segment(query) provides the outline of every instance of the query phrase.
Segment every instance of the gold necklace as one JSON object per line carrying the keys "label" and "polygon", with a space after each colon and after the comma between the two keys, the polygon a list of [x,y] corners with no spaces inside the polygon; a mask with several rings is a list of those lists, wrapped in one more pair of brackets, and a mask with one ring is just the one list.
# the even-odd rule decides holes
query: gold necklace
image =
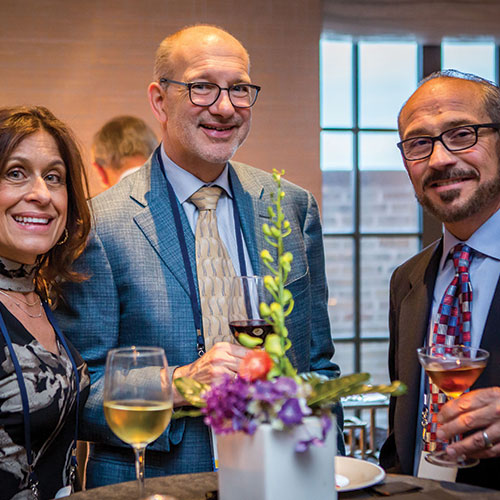
{"label": "gold necklace", "polygon": [[[38,318],[42,316],[42,310],[43,312],[42,303],[40,298],[38,295],[36,301],[32,303],[27,302],[19,298],[20,302],[15,298],[2,290],[0,290],[0,294],[5,296],[12,300],[17,307],[23,312],[31,318]],[[35,306],[38,302],[39,306],[39,310],[37,314],[31,314],[21,306],[21,303],[22,302],[25,304],[30,307]]]}

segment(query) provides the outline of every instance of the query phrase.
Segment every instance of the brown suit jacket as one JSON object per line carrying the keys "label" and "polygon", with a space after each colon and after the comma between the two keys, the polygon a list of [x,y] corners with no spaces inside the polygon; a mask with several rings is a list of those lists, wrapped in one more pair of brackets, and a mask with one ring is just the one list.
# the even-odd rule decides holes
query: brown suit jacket
{"label": "brown suit jacket", "polygon": [[[420,418],[418,413],[421,373],[415,349],[424,345],[430,318],[433,292],[439,264],[442,253],[442,240],[438,240],[396,269],[391,277],[389,325],[390,332],[389,369],[391,380],[402,380],[408,387],[408,392],[403,396],[391,399],[389,417],[389,435],[381,450],[380,463],[386,469],[396,473],[413,474],[416,429]],[[481,347],[490,351],[490,358],[487,367],[472,388],[473,389],[500,385],[500,280],[494,294],[482,338]],[[482,460],[478,466],[469,469],[459,470],[457,481],[500,489],[500,459]]]}

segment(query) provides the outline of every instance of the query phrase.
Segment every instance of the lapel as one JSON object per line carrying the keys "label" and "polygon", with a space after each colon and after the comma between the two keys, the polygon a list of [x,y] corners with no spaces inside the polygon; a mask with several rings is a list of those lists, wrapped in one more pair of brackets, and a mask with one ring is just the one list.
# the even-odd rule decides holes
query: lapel
{"label": "lapel", "polygon": [[[411,471],[414,457],[412,442],[414,438],[417,424],[421,373],[415,349],[424,345],[424,340],[428,331],[433,292],[442,250],[442,239],[439,244],[428,247],[408,276],[409,290],[406,296],[402,299],[400,309],[397,327],[398,334],[397,363],[398,370],[397,377],[408,385],[408,393],[397,402],[395,420],[395,434],[396,444],[403,470]],[[407,434],[410,429],[410,440]]]}
{"label": "lapel", "polygon": [[269,216],[267,212],[268,201],[264,200],[264,187],[251,173],[248,167],[237,162],[231,162],[229,165],[229,174],[233,192],[239,212],[242,230],[252,266],[254,274],[261,275],[263,270],[261,267],[260,255],[260,250],[264,248],[265,241],[262,231],[262,225]]}
{"label": "lapel", "polygon": [[[134,220],[148,241],[188,295],[189,291],[184,263],[176,229],[174,217],[167,190],[165,177],[154,153],[149,161],[141,171],[143,175],[134,183],[130,197],[142,206],[134,217]],[[196,272],[195,249],[195,240],[185,214],[178,201],[176,200],[179,210],[192,269]]]}
{"label": "lapel", "polygon": [[497,386],[500,374],[500,344],[498,341],[498,326],[500,322],[500,280],[499,280],[491,303],[487,319],[481,340],[480,347],[487,350],[490,354],[487,366],[476,383],[472,386],[472,390],[478,388]]}

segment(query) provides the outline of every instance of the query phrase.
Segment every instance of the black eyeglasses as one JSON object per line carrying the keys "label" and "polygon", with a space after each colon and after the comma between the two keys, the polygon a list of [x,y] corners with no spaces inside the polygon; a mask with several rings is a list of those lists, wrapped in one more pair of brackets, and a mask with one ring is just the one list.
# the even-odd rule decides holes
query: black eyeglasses
{"label": "black eyeglasses", "polygon": [[400,150],[404,158],[408,161],[414,161],[424,159],[430,157],[433,152],[435,142],[440,141],[447,150],[451,152],[455,152],[467,149],[475,145],[478,140],[478,129],[485,128],[500,129],[500,123],[487,123],[485,124],[479,124],[465,125],[447,130],[435,137],[425,136],[415,137],[404,140],[398,143],[397,146]]}
{"label": "black eyeglasses", "polygon": [[208,82],[193,82],[191,83],[181,82],[165,78],[161,78],[159,82],[163,84],[171,83],[188,87],[190,100],[194,105],[206,107],[212,106],[218,99],[222,90],[227,90],[231,104],[236,108],[248,108],[254,105],[261,87],[256,85],[241,83],[233,85],[228,88],[224,88],[214,83]]}

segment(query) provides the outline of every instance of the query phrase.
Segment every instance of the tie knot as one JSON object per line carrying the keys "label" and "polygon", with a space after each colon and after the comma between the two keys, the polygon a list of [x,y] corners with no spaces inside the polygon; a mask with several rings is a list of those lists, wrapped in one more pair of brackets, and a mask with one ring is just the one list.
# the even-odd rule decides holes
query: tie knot
{"label": "tie knot", "polygon": [[451,252],[456,272],[459,273],[468,272],[469,266],[472,259],[473,254],[473,250],[467,245],[463,244],[459,244],[452,248]]}
{"label": "tie knot", "polygon": [[197,207],[199,211],[208,210],[215,210],[217,205],[218,200],[222,193],[223,189],[217,186],[205,186],[201,188],[190,197],[190,201]]}

